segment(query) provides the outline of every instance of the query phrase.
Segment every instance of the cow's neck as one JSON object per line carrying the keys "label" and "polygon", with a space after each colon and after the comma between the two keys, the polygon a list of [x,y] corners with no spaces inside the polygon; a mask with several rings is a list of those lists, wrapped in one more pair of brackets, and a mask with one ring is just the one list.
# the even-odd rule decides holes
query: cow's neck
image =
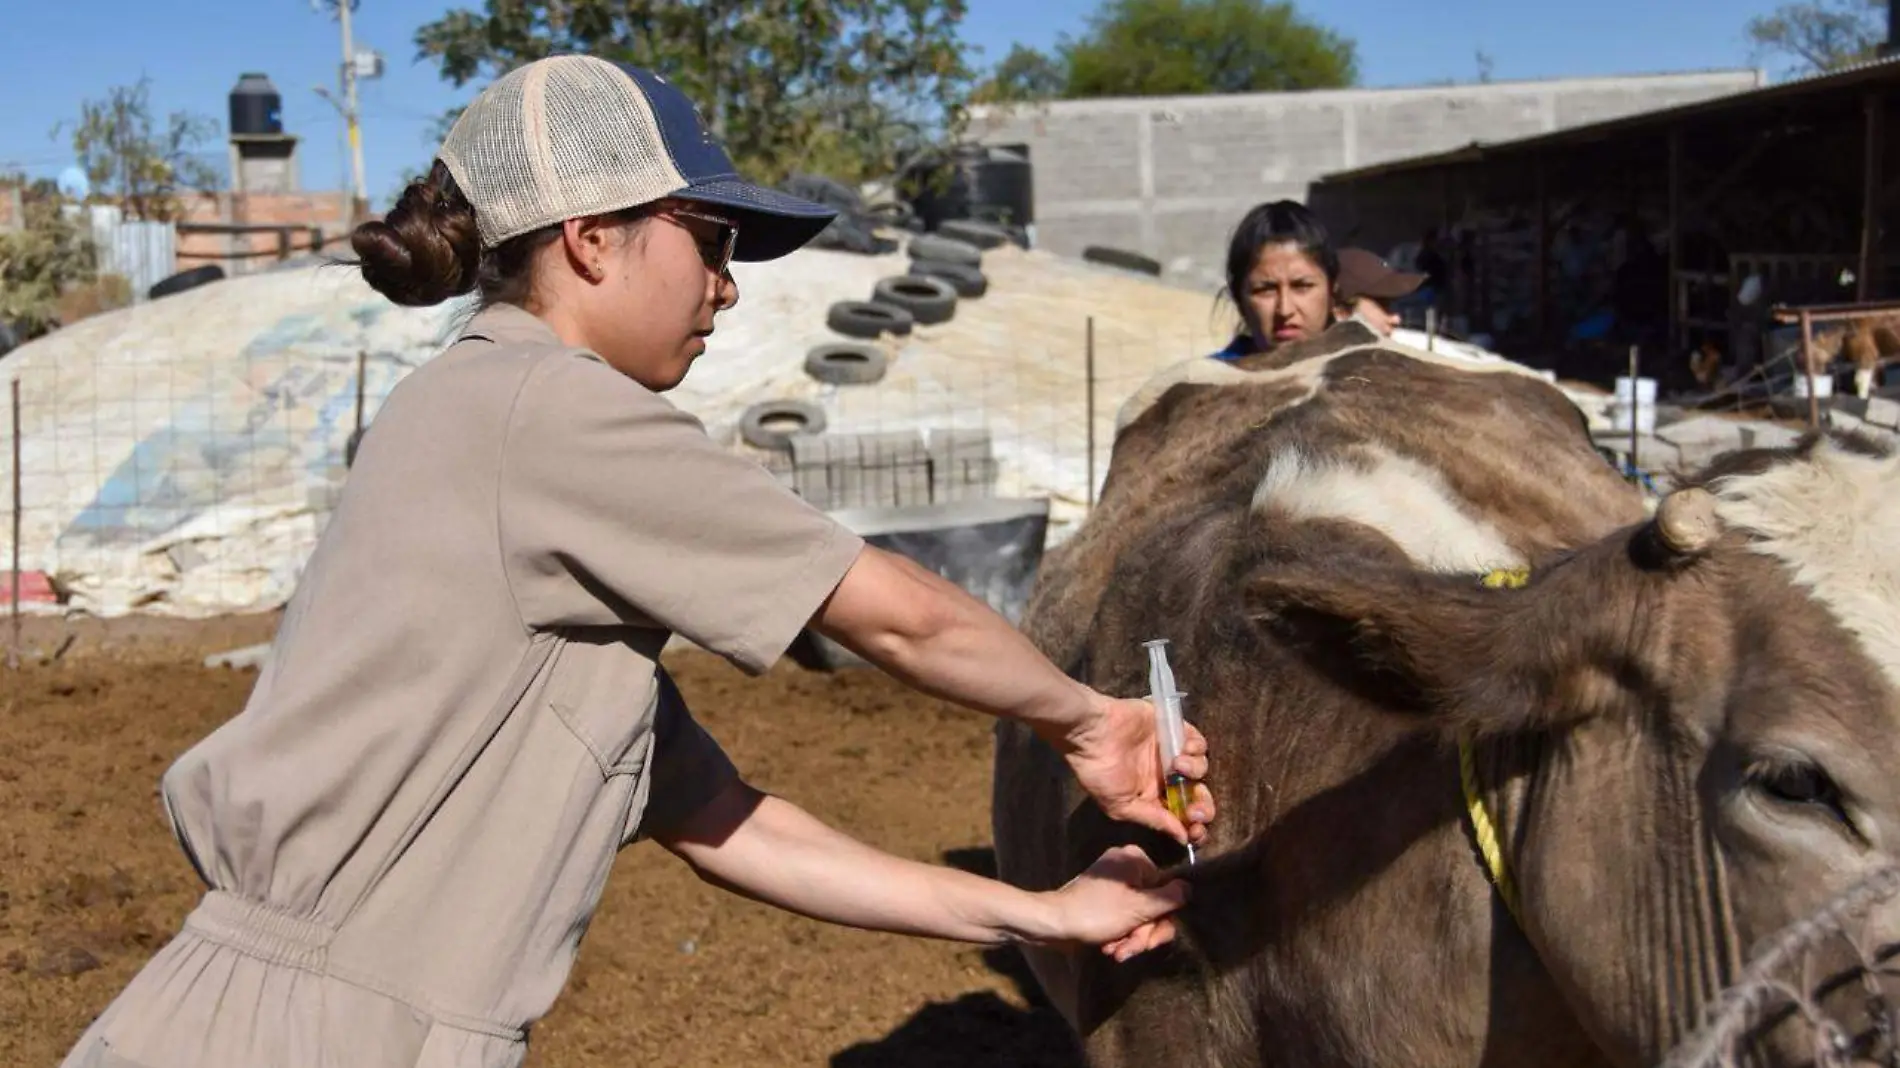
{"label": "cow's neck", "polygon": [[1520,926],[1580,1025],[1617,1064],[1654,1064],[1699,1024],[1704,1008],[1739,971],[1740,959],[1719,856],[1699,819],[1694,785],[1638,716],[1629,720],[1601,719],[1560,734],[1530,735],[1478,743],[1472,750],[1486,808],[1494,821],[1518,900],[1511,920]]}

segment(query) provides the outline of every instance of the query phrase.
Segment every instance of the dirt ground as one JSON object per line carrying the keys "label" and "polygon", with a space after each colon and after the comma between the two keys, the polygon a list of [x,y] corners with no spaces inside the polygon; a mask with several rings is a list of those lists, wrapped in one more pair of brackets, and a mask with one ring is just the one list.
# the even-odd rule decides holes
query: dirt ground
{"label": "dirt ground", "polygon": [[[55,1065],[91,1019],[177,927],[202,890],[168,832],[155,792],[161,773],[178,754],[240,708],[255,679],[254,671],[202,668],[202,656],[267,638],[275,620],[256,617],[195,624],[142,620],[76,625],[30,619],[21,669],[0,671],[0,1065]],[[659,847],[644,842],[622,852],[566,993],[531,1038],[530,1066],[707,1065],[937,1066],[982,1064],[1074,1068],[1078,1064],[1060,1020],[1038,1002],[1016,952],[865,933],[799,919],[704,886]],[[810,674],[790,664],[754,681],[705,654],[688,652],[668,661],[696,713],[754,783],[797,801],[833,824],[900,855],[979,870],[988,869],[989,722],[984,718],[916,697],[874,671]]]}

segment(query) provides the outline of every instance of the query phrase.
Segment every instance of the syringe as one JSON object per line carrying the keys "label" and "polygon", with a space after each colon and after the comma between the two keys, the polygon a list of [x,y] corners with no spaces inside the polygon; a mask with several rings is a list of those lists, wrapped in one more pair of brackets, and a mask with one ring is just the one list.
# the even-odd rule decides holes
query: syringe
{"label": "syringe", "polygon": [[[1157,710],[1157,731],[1168,808],[1185,827],[1188,822],[1188,781],[1173,767],[1184,746],[1185,732],[1182,711],[1182,695],[1177,688],[1168,662],[1166,650],[1168,642],[1165,638],[1143,642],[1149,658],[1150,696]],[[1187,847],[1188,862],[1193,865],[1196,859],[1194,846],[1190,843]]]}

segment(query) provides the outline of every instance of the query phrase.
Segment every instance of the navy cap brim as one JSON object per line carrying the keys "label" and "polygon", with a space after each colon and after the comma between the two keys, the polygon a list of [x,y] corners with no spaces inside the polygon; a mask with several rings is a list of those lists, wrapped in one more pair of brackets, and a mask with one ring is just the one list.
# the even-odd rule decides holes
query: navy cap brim
{"label": "navy cap brim", "polygon": [[740,225],[734,253],[734,260],[752,262],[769,261],[785,256],[808,243],[826,228],[838,214],[834,209],[809,200],[733,178],[721,178],[697,182],[671,195],[675,199],[697,202],[721,209]]}

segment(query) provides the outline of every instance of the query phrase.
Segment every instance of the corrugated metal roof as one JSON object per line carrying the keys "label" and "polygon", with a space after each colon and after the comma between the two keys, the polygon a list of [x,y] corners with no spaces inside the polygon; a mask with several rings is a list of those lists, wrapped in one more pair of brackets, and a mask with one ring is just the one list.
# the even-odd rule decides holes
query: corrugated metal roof
{"label": "corrugated metal roof", "polygon": [[1347,183],[1393,174],[1475,162],[1494,157],[1519,154],[1546,148],[1599,141],[1632,131],[1667,127],[1707,115],[1782,103],[1792,99],[1885,83],[1900,83],[1900,53],[1863,62],[1840,70],[1792,79],[1762,88],[1508,141],[1478,142],[1447,151],[1380,163],[1321,176],[1318,184]]}

